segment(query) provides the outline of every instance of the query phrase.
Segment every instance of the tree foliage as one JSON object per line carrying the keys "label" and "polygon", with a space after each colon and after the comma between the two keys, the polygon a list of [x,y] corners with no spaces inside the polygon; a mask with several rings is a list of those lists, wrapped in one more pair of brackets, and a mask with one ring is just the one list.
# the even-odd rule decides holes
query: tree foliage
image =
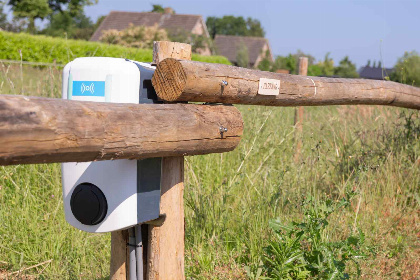
{"label": "tree foliage", "polygon": [[263,71],[272,71],[272,67],[273,63],[270,56],[270,52],[267,50],[264,55],[262,60],[259,63],[257,67],[259,69]]}
{"label": "tree foliage", "polygon": [[308,54],[305,54],[303,51],[299,50],[294,54],[290,54],[286,56],[277,56],[273,64],[272,65],[271,71],[275,72],[276,71],[280,69],[284,69],[289,70],[290,75],[291,74],[297,74],[297,69],[299,58],[300,57],[307,57],[308,59],[308,76],[310,71],[310,70],[315,61],[315,59],[312,55]]}
{"label": "tree foliage", "polygon": [[339,66],[335,67],[334,72],[334,74],[340,77],[345,78],[355,78],[359,77],[359,75],[356,69],[356,66],[350,61],[348,56],[346,56],[339,62]]}
{"label": "tree foliage", "polygon": [[152,8],[151,12],[164,13],[164,9],[163,6],[156,4],[152,4]]}
{"label": "tree foliage", "polygon": [[70,17],[74,17],[82,12],[84,6],[93,4],[98,2],[95,0],[9,0],[8,5],[10,5],[12,10],[15,17],[28,20],[28,31],[32,33],[36,32],[35,23],[35,19],[44,19],[51,16],[55,13],[68,13]]}
{"label": "tree foliage", "polygon": [[7,16],[5,12],[4,11],[4,3],[0,2],[0,28],[2,29],[6,29],[6,26],[8,22],[7,20]]}
{"label": "tree foliage", "polygon": [[265,37],[265,32],[259,20],[250,18],[245,19],[241,16],[237,17],[233,16],[224,16],[220,18],[216,17],[207,17],[206,24],[210,34],[213,40],[216,34],[227,35],[244,36]]}
{"label": "tree foliage", "polygon": [[[83,9],[86,6],[95,4],[99,1],[97,0],[47,0],[50,8],[53,12],[65,12],[63,11],[69,12],[71,16],[75,16],[79,14]],[[12,0],[15,1],[21,1],[19,0]]]}
{"label": "tree foliage", "polygon": [[247,46],[243,43],[241,43],[238,47],[236,57],[237,66],[247,68],[249,67],[249,54]]}
{"label": "tree foliage", "polygon": [[329,57],[330,53],[327,53],[325,56],[323,61],[318,62],[318,66],[320,71],[320,76],[333,76],[334,74],[334,63],[333,59]]}
{"label": "tree foliage", "polygon": [[281,69],[288,70],[290,74],[298,74],[298,65],[299,57],[308,57],[308,76],[331,76],[335,75],[346,78],[355,78],[359,76],[357,72],[356,67],[350,60],[348,56],[347,56],[342,59],[337,67],[334,67],[334,61],[330,58],[329,53],[326,54],[323,60],[315,64],[315,58],[311,55],[298,50],[296,53],[285,56],[277,56],[274,62],[270,64],[269,61],[263,60],[258,67],[260,70],[276,72],[276,71]]}
{"label": "tree foliage", "polygon": [[395,71],[390,74],[390,79],[394,81],[403,83],[415,86],[420,86],[420,58],[419,54],[415,51],[405,52],[403,56],[399,58],[395,66]]}
{"label": "tree foliage", "polygon": [[28,30],[31,34],[35,32],[35,20],[39,18],[39,19],[43,19],[47,17],[52,11],[48,4],[48,0],[10,0],[8,4],[12,6],[13,13],[15,17],[22,18],[27,18],[29,22],[28,26]]}
{"label": "tree foliage", "polygon": [[[50,20],[48,24],[45,29],[40,32],[50,36],[59,37],[66,36],[67,38],[88,40],[92,35],[98,24],[94,24],[89,17],[86,16],[82,10],[80,13],[73,17],[69,13],[65,12],[61,13],[55,13],[50,16]],[[102,19],[101,17],[97,20]]]}
{"label": "tree foliage", "polygon": [[213,49],[213,45],[212,40],[206,37],[201,35],[193,34],[181,28],[176,28],[178,29],[170,29],[166,30],[168,35],[169,40],[173,42],[177,42],[190,44],[192,48],[192,52],[197,53],[201,53],[204,49],[208,48]]}

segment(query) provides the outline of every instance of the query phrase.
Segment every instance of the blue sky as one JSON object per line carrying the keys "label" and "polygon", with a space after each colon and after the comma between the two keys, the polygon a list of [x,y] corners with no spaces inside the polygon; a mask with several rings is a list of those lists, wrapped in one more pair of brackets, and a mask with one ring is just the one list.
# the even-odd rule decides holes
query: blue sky
{"label": "blue sky", "polygon": [[368,59],[382,61],[384,66],[392,67],[405,51],[420,50],[420,0],[380,1],[367,0],[363,1],[335,0],[262,0],[258,1],[252,0],[151,0],[147,1],[129,0],[99,0],[98,4],[85,8],[86,14],[94,19],[101,15],[108,14],[111,10],[128,11],[150,11],[152,4],[159,4],[165,7],[170,6],[179,14],[199,14],[204,17],[230,15],[256,18],[261,21],[271,45],[272,50],[275,55],[285,55],[298,49],[311,54],[318,60],[323,59],[326,53],[330,52],[336,64],[346,55],[359,67],[365,65]]}

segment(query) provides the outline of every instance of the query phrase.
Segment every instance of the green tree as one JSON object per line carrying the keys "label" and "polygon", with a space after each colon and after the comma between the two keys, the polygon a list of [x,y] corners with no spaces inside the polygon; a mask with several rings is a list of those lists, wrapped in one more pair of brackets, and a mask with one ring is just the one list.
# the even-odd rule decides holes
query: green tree
{"label": "green tree", "polygon": [[27,18],[29,22],[28,27],[28,32],[33,33],[36,31],[35,26],[35,19],[43,19],[47,17],[52,11],[50,7],[47,0],[10,0],[8,4],[12,6],[13,13],[15,17],[22,18]]}
{"label": "green tree", "polygon": [[96,30],[106,17],[106,15],[105,15],[98,17],[98,18],[95,24],[94,25],[94,29]]}
{"label": "green tree", "polygon": [[[99,0],[48,0],[49,5],[53,12],[62,12],[66,11],[70,13],[71,16],[76,16],[81,12],[82,12],[84,7],[90,5],[96,4]],[[13,0],[16,1],[21,1],[19,0]]]}
{"label": "green tree", "polygon": [[335,67],[334,70],[334,74],[341,77],[346,78],[355,78],[359,77],[355,64],[354,64],[350,61],[348,56],[346,56],[339,62],[339,66]]}
{"label": "green tree", "polygon": [[390,74],[390,79],[394,81],[420,87],[420,58],[419,54],[415,51],[410,52],[405,52],[403,56],[399,59],[394,67],[395,71]]}
{"label": "green tree", "polygon": [[267,50],[263,58],[259,63],[257,67],[261,70],[264,71],[272,71],[272,64],[273,64],[270,58],[270,52]]}
{"label": "green tree", "polygon": [[307,57],[308,59],[308,74],[309,72],[309,67],[313,65],[315,61],[315,59],[312,55],[308,54],[306,54],[300,50],[299,50],[294,54],[290,54],[286,57],[282,56],[277,56],[272,66],[271,72],[272,71],[274,72],[280,69],[287,69],[292,74],[297,74],[297,64],[299,60],[299,57]]}
{"label": "green tree", "polygon": [[272,66],[271,72],[272,71],[274,72],[280,69],[284,69],[289,70],[289,73],[292,74],[296,74],[297,62],[296,57],[292,54],[290,54],[286,56],[277,56]]}
{"label": "green tree", "polygon": [[83,11],[79,12],[80,13],[73,17],[66,11],[61,13],[57,12],[50,16],[50,21],[47,26],[41,33],[52,36],[61,36],[65,35],[69,38],[76,39],[88,40],[92,35],[95,29],[96,24],[92,23],[91,19],[86,16]]}
{"label": "green tree", "polygon": [[263,37],[265,36],[265,32],[259,20],[248,17],[246,23],[248,31],[248,35],[247,36],[259,37]]}
{"label": "green tree", "polygon": [[330,53],[327,53],[324,58],[324,61],[319,62],[318,65],[321,71],[321,76],[333,76],[334,74],[334,61],[329,57]]}
{"label": "green tree", "polygon": [[156,4],[152,4],[152,8],[151,12],[162,13],[164,13],[164,9],[163,6]]}
{"label": "green tree", "polygon": [[259,20],[250,18],[245,19],[241,16],[237,17],[233,16],[223,16],[222,18],[214,17],[208,17],[206,21],[207,28],[213,40],[216,34],[229,35],[241,36],[245,36],[264,37],[265,33],[263,29]]}
{"label": "green tree", "polygon": [[96,0],[9,0],[8,5],[10,5],[14,15],[19,18],[23,18],[28,20],[28,31],[32,33],[36,32],[35,21],[37,19],[43,19],[57,12],[62,13],[67,12],[71,17],[75,17],[82,12],[84,6],[93,4],[98,2]]}
{"label": "green tree", "polygon": [[2,2],[0,2],[0,28],[2,29],[6,29],[6,27],[8,23],[7,19],[7,15],[4,11],[4,3]]}
{"label": "green tree", "polygon": [[248,68],[249,66],[249,54],[247,46],[243,43],[238,46],[236,57],[237,65],[240,67]]}
{"label": "green tree", "polygon": [[201,35],[193,34],[181,28],[176,28],[178,29],[167,29],[168,37],[170,41],[190,44],[192,48],[192,52],[196,53],[200,53],[200,51],[208,47],[213,50],[213,45],[211,39],[205,37]]}
{"label": "green tree", "polygon": [[313,64],[315,65],[309,65],[308,68],[308,74],[306,75],[311,76],[320,76],[322,75],[322,71],[321,67],[317,64]]}
{"label": "green tree", "polygon": [[74,22],[72,17],[67,13],[55,13],[50,16],[50,18],[49,22],[47,25],[45,29],[40,32],[42,33],[51,36],[61,36],[65,33],[67,33],[68,38],[71,38],[72,30],[74,27]]}

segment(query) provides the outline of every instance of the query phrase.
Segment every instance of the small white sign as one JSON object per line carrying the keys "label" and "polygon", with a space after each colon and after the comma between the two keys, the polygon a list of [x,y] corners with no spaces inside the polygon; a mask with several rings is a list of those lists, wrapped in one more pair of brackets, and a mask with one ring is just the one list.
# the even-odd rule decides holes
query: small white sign
{"label": "small white sign", "polygon": [[279,95],[280,89],[280,80],[263,78],[260,78],[259,83],[259,85],[258,94],[263,95]]}

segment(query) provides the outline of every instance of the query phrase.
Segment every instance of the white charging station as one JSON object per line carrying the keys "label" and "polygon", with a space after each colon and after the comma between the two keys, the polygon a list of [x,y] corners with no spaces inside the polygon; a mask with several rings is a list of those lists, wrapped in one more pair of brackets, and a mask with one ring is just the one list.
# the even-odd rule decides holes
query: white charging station
{"label": "white charging station", "polygon": [[[159,216],[161,167],[161,157],[142,160],[120,160],[76,163],[62,163],[62,179],[65,216],[67,221],[76,228],[89,232],[109,232],[128,228],[155,219]],[[120,58],[89,57],[87,58],[78,58],[66,65],[63,71],[63,99],[100,102],[131,103],[151,103],[156,102],[156,95],[151,84],[151,79],[155,68],[149,64]]]}

